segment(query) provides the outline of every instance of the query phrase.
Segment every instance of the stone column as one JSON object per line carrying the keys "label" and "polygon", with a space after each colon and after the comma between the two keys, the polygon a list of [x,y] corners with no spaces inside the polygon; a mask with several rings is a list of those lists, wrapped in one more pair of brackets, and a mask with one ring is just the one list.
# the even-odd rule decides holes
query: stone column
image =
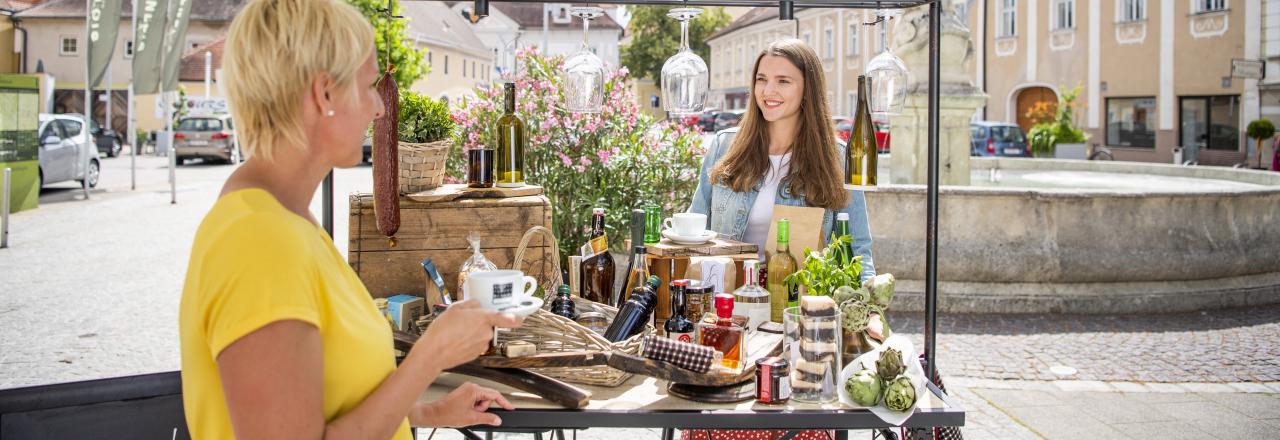
{"label": "stone column", "polygon": [[[940,185],[970,185],[970,140],[969,123],[976,110],[986,104],[987,94],[973,85],[971,65],[975,50],[970,37],[970,32],[955,14],[953,1],[947,0],[944,4],[942,22],[939,155],[940,165]],[[893,30],[893,49],[895,54],[902,58],[908,69],[908,94],[902,113],[890,118],[891,143],[890,182],[894,184],[925,184],[927,179],[928,115],[928,7],[920,7],[908,11],[903,17],[893,20],[898,22]]]}

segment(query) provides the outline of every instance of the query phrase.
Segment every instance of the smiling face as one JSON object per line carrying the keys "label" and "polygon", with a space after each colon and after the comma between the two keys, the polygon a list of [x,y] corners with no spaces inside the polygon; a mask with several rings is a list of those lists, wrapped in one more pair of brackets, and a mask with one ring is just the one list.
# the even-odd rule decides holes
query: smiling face
{"label": "smiling face", "polygon": [[753,87],[753,95],[764,119],[769,122],[773,122],[798,117],[799,112],[805,86],[802,71],[785,57],[774,55],[765,55],[760,59]]}

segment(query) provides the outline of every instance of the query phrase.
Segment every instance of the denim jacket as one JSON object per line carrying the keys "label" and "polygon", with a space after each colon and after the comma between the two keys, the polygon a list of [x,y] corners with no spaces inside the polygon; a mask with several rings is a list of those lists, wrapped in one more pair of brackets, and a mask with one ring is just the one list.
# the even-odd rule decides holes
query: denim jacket
{"label": "denim jacket", "polygon": [[[762,182],[758,182],[750,192],[737,192],[726,186],[710,183],[709,172],[731,146],[738,129],[731,127],[716,134],[703,160],[698,184],[687,212],[707,214],[710,229],[736,240],[742,240],[746,231],[749,213],[756,200]],[[841,211],[849,214],[849,224],[855,253],[862,256],[862,279],[866,280],[876,274],[871,253],[872,238],[870,233],[864,195],[861,191],[850,191],[849,204]],[[775,205],[808,206],[804,198],[793,195],[787,187],[779,184]],[[824,231],[834,232],[836,211],[825,210],[822,226]],[[842,157],[844,145],[839,145],[838,149]],[[830,234],[824,234],[824,239]]]}

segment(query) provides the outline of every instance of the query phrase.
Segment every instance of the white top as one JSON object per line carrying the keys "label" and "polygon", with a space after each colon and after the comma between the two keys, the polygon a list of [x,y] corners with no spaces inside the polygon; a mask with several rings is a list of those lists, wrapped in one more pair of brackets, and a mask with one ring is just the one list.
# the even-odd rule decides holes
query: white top
{"label": "white top", "polygon": [[758,254],[763,260],[765,253],[765,247],[772,219],[774,206],[780,181],[787,175],[791,157],[791,152],[781,155],[769,155],[771,165],[765,176],[757,197],[748,215],[747,226],[744,236],[744,242],[756,244],[759,250]]}

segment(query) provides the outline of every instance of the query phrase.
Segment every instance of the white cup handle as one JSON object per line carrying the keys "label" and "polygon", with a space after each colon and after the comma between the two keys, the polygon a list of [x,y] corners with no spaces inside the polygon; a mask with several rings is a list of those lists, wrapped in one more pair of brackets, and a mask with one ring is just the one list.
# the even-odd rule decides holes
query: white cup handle
{"label": "white cup handle", "polygon": [[524,276],[523,279],[528,286],[524,291],[524,297],[528,298],[533,297],[538,285],[536,279],[530,276]]}

